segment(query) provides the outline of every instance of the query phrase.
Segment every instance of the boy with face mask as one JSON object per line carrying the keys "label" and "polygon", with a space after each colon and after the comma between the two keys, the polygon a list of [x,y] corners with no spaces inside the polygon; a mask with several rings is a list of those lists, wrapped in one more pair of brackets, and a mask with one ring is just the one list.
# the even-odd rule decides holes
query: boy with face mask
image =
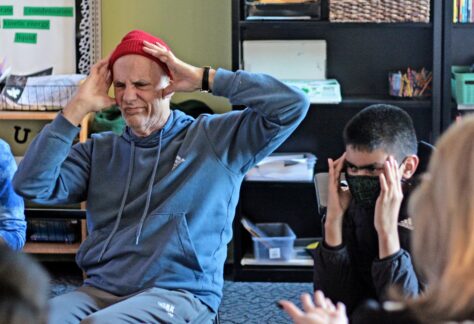
{"label": "boy with face mask", "polygon": [[[415,295],[419,293],[420,285],[413,268],[409,251],[409,241],[410,229],[400,226],[400,222],[407,223],[408,218],[404,209],[404,195],[410,187],[410,181],[419,163],[417,155],[417,140],[412,121],[408,114],[399,108],[391,105],[372,105],[362,110],[349,121],[344,130],[345,153],[338,160],[329,159],[328,197],[327,210],[323,223],[324,231],[323,243],[315,250],[314,288],[323,291],[329,299],[344,302],[349,313],[361,302],[369,298],[383,300],[388,287],[393,285],[401,289],[402,294]],[[340,182],[344,172],[348,187],[341,187]]]}

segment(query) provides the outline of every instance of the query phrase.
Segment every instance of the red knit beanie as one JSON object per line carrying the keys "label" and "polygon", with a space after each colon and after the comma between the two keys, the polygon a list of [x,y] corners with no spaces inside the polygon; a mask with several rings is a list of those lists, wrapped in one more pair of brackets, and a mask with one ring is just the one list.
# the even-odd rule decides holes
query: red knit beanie
{"label": "red knit beanie", "polygon": [[130,54],[136,54],[144,56],[158,63],[168,76],[171,77],[171,75],[167,65],[162,62],[157,58],[143,51],[143,40],[154,44],[157,42],[163,46],[168,50],[170,50],[169,46],[162,40],[152,35],[140,30],[133,30],[124,36],[122,40],[117,46],[111,55],[109,61],[109,68],[111,72],[112,70],[113,66],[117,59],[123,56]]}

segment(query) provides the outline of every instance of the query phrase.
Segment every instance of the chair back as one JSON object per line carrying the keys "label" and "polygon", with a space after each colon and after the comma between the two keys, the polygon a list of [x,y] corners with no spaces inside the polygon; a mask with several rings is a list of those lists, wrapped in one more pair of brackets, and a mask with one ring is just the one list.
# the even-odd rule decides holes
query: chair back
{"label": "chair back", "polygon": [[325,213],[327,205],[328,191],[328,173],[326,172],[322,172],[320,173],[316,173],[314,177],[314,184],[315,188],[317,205],[319,214],[322,215]]}
{"label": "chair back", "polygon": [[415,177],[418,177],[425,172],[426,172],[429,162],[431,155],[435,149],[435,147],[431,144],[424,141],[419,141],[418,144],[418,152],[417,154],[419,159],[419,163],[417,169],[415,173]]}

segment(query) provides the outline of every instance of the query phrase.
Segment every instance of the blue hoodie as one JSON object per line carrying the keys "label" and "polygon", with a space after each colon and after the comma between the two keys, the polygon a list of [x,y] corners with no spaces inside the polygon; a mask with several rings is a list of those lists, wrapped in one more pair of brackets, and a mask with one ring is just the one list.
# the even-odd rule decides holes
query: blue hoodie
{"label": "blue hoodie", "polygon": [[246,109],[218,115],[202,115],[196,119],[174,110],[162,129],[145,138],[136,137],[128,127],[120,137],[110,132],[95,134],[86,142],[71,146],[79,131],[60,114],[53,122],[45,127],[31,145],[14,179],[15,189],[24,196],[37,202],[59,203],[87,201],[87,216],[88,236],[79,249],[76,258],[78,265],[88,274],[84,285],[90,285],[117,295],[128,295],[153,286],[168,289],[183,289],[191,292],[216,312],[222,296],[223,270],[228,245],[232,235],[232,223],[243,177],[250,168],[278,147],[296,128],[303,119],[309,107],[307,97],[298,90],[287,86],[269,76],[238,71],[234,73],[220,68],[215,75],[213,94],[229,98],[232,105],[245,105]]}
{"label": "blue hoodie", "polygon": [[19,250],[25,245],[26,227],[26,223],[24,213],[24,202],[22,198],[15,193],[11,182],[17,166],[8,144],[4,141],[0,139],[0,238],[11,248],[15,250]]}

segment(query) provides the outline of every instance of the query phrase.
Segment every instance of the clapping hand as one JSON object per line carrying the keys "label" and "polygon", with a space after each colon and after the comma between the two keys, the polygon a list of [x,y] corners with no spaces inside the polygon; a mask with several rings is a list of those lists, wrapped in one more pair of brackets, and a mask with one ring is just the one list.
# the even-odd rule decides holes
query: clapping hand
{"label": "clapping hand", "polygon": [[337,303],[336,307],[321,291],[316,291],[314,295],[314,303],[309,294],[305,293],[301,296],[302,306],[303,304],[303,310],[300,309],[290,301],[283,300],[278,303],[283,307],[285,312],[289,314],[295,324],[348,324],[348,319],[346,314],[345,305],[342,303]]}

